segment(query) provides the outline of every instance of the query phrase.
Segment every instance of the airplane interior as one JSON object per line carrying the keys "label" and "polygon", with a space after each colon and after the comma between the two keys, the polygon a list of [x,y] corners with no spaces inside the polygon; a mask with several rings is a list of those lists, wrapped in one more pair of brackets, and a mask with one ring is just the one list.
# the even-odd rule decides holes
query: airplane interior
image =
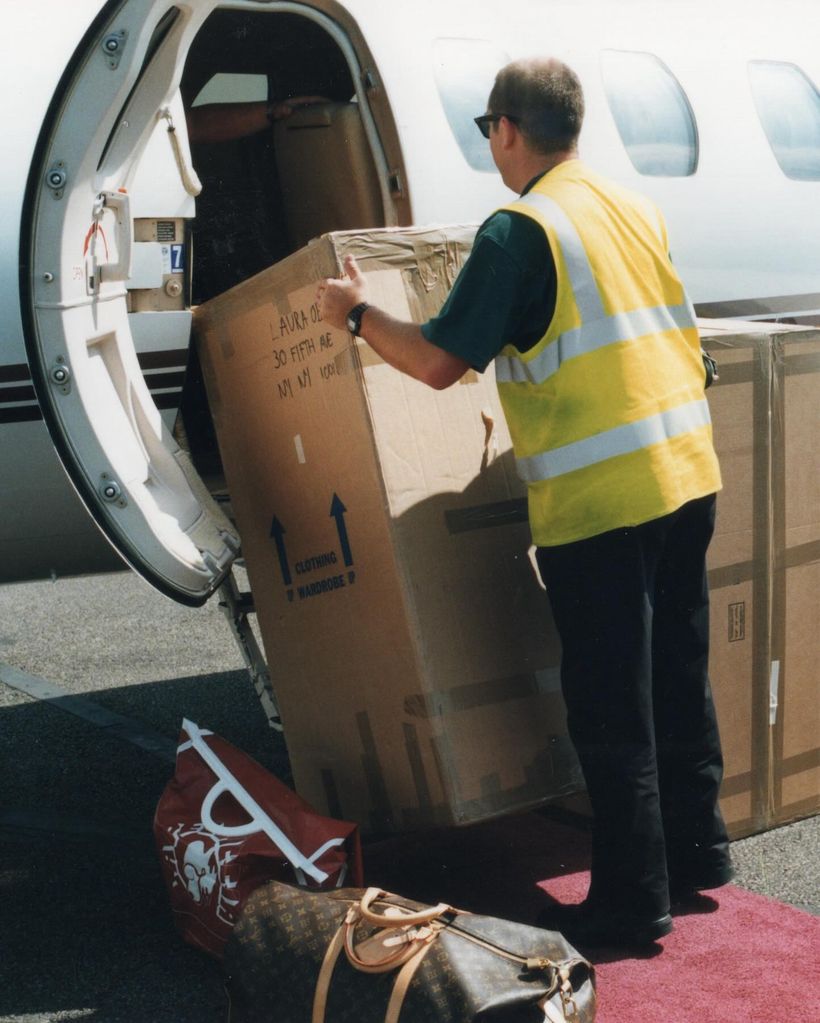
{"label": "airplane interior", "polygon": [[[272,265],[327,231],[386,226],[378,173],[356,99],[356,89],[349,64],[337,43],[319,24],[297,14],[218,10],[207,19],[189,51],[180,88],[186,109],[226,95],[276,101],[304,95],[325,97],[327,101],[298,108],[287,118],[275,123],[271,130],[228,141],[191,144],[192,161],[202,184],[192,228],[191,301],[196,306]],[[222,488],[222,472],[196,352],[191,346],[176,433],[186,444],[198,469],[215,493]]]}

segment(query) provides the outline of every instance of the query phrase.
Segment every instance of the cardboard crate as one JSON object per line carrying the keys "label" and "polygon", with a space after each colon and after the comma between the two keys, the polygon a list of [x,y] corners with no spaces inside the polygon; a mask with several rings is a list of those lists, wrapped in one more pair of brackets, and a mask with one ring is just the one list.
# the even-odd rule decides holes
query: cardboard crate
{"label": "cardboard crate", "polygon": [[314,296],[318,279],[339,274],[345,254],[354,253],[368,278],[372,300],[398,317],[422,321],[438,311],[471,245],[474,227],[341,232],[323,237],[265,272],[198,308],[195,318],[200,353],[271,676],[279,700],[296,787],[318,809],[376,832],[476,821],[531,806],[581,787],[581,775],[566,732],[558,678],[559,646],[545,598],[530,560],[524,486],[518,479],[492,373],[471,373],[446,392],[436,392],[386,366],[365,343],[320,322]]}
{"label": "cardboard crate", "polygon": [[719,714],[726,764],[722,806],[733,838],[820,812],[820,547],[820,464],[817,446],[820,422],[820,330],[761,323],[701,321],[703,344],[719,363],[720,381],[708,392],[724,486],[719,498],[716,531],[709,556],[712,615],[710,673]]}
{"label": "cardboard crate", "polygon": [[[708,558],[711,611],[710,676],[719,719],[725,763],[721,806],[731,837],[738,838],[820,812],[820,464],[817,441],[820,431],[820,330],[757,322],[700,320],[702,346],[718,359],[720,380],[707,392],[724,485],[718,497],[716,527]],[[591,809],[583,792],[559,801],[570,813],[588,815]]]}
{"label": "cardboard crate", "polygon": [[776,350],[776,391],[782,400],[773,423],[773,463],[782,467],[781,497],[774,529],[774,656],[779,655],[778,710],[773,726],[773,769],[771,806],[774,822],[783,823],[820,812],[820,453],[820,330],[811,338],[783,338],[783,347]]}
{"label": "cardboard crate", "polygon": [[[339,273],[344,254],[353,252],[368,275],[373,301],[397,315],[422,321],[437,311],[470,247],[472,228],[330,234],[196,311],[195,321],[215,420],[271,673],[281,705],[297,788],[318,807],[377,832],[483,819],[581,789],[580,774],[566,734],[557,671],[560,652],[545,598],[531,570],[524,500],[491,370],[438,394],[386,367],[366,344],[317,321],[315,282]],[[708,392],[724,481],[709,563],[712,598],[712,677],[727,759],[722,804],[733,837],[820,811],[820,707],[817,696],[820,509],[816,452],[820,330],[703,320],[703,345],[719,358],[720,382]]]}

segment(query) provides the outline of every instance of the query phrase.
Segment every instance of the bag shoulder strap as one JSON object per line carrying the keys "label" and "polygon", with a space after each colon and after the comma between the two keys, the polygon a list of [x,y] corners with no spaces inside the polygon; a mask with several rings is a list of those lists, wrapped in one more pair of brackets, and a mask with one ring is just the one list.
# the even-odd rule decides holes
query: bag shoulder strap
{"label": "bag shoulder strap", "polygon": [[330,981],[337,960],[344,946],[345,936],[345,921],[343,921],[328,946],[320,969],[314,994],[312,1017],[312,1023],[324,1023]]}
{"label": "bag shoulder strap", "polygon": [[428,952],[432,948],[433,942],[428,942],[422,946],[417,954],[403,965],[395,980],[385,1017],[384,1023],[398,1023],[400,1013],[408,989],[417,969]]}
{"label": "bag shoulder strap", "polygon": [[359,963],[358,957],[351,958],[353,930],[359,917],[358,907],[351,907],[328,945],[318,976],[313,1000],[312,1023],[324,1023],[330,984],[335,965],[344,948],[355,967],[366,972],[385,972],[400,965],[392,990],[385,1018],[385,1023],[398,1023],[399,1015],[409,986],[418,967],[434,942],[436,932],[431,930],[422,940],[411,940],[399,954],[398,961],[392,958],[374,966],[363,962]]}

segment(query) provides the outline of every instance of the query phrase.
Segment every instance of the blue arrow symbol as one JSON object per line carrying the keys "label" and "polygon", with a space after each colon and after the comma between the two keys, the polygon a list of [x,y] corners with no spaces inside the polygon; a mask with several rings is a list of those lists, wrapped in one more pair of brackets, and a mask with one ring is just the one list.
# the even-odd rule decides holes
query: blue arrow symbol
{"label": "blue arrow symbol", "polygon": [[336,519],[336,522],[344,563],[347,566],[353,565],[353,561],[348,538],[344,515],[347,509],[336,493],[334,493],[331,505],[330,516]]}
{"label": "blue arrow symbol", "polygon": [[271,526],[270,535],[273,539],[276,546],[284,583],[287,587],[291,585],[291,575],[284,542],[285,529],[279,521],[277,517],[274,515]]}

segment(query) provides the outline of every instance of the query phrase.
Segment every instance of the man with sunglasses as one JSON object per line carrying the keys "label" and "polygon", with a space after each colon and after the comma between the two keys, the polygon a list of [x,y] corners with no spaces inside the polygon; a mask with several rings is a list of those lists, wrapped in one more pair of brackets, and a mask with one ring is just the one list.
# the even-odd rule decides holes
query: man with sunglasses
{"label": "man with sunglasses", "polygon": [[389,364],[436,388],[448,387],[470,367],[482,372],[494,359],[500,397],[511,432],[519,472],[528,484],[530,523],[537,559],[562,643],[561,677],[570,733],[582,766],[593,811],[591,882],[587,898],[579,906],[551,906],[538,919],[580,945],[644,944],[672,931],[671,900],[725,884],[732,876],[727,837],[717,801],[723,760],[707,672],[709,614],[705,562],[720,481],[705,394],[704,369],[692,306],[669,259],[664,221],[655,204],[591,172],[578,158],[577,143],[585,106],[576,73],[557,60],[516,61],[499,71],[484,115],[475,118],[504,181],[520,197],[487,219],[440,315],[420,326],[399,320],[368,304],[365,281],[353,259],[346,261],[346,280],[324,280],[318,288],[323,319],[363,337]]}

